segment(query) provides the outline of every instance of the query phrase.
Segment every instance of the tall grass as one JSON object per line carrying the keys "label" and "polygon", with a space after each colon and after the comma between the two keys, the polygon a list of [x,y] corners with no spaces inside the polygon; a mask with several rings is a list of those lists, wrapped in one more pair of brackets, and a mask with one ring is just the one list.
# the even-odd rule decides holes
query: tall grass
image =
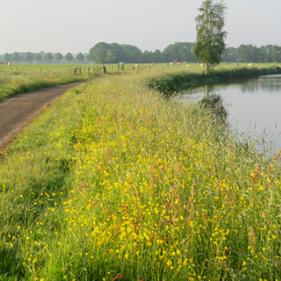
{"label": "tall grass", "polygon": [[195,104],[184,105],[172,100],[166,101],[154,90],[147,88],[145,76],[126,75],[111,77],[104,77],[67,93],[51,108],[44,113],[11,144],[0,164],[1,207],[0,212],[0,280],[85,280],[113,280],[125,278],[130,280],[275,280],[281,275],[280,230],[280,171],[276,160],[268,160],[257,152],[252,143],[240,144],[225,134],[224,127],[218,125],[212,113]]}

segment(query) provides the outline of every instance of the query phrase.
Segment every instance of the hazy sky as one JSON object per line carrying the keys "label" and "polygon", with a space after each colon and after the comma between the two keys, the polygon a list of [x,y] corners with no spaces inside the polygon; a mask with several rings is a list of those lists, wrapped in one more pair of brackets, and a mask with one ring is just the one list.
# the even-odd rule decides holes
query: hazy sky
{"label": "hazy sky", "polygon": [[[97,43],[102,41],[109,43],[116,42],[120,44],[130,44],[139,47],[142,51],[146,50],[153,51],[157,49],[163,50],[168,45],[177,42],[194,42],[196,38],[195,23],[194,19],[197,14],[197,9],[201,4],[203,0],[47,0],[0,0],[0,54],[16,52],[37,52],[41,51],[50,52],[73,53],[86,52]],[[258,46],[269,44],[281,45],[281,0],[224,0],[228,8],[227,14],[226,29],[228,33],[227,45],[237,47],[241,44],[254,44]]]}

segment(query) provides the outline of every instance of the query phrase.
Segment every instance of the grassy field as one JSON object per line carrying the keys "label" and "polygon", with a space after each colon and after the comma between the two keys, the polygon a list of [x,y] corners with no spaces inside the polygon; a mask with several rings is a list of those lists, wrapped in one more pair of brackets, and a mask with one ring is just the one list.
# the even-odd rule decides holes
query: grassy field
{"label": "grassy field", "polygon": [[[0,65],[0,102],[5,99],[14,95],[37,90],[46,87],[69,83],[73,82],[86,81],[102,75],[102,65],[71,65],[20,65]],[[206,83],[215,83],[219,81],[218,76],[205,78],[204,74],[204,68],[197,64],[190,64],[189,69],[184,65],[172,65],[158,64],[154,65],[148,64],[141,64],[137,67],[133,64],[126,64],[123,72],[117,65],[106,64],[105,66],[109,75],[130,74],[141,74],[149,80],[145,82],[153,86],[163,83],[159,90],[163,92],[173,92],[175,84],[185,87],[194,87],[202,85]],[[240,64],[238,68],[230,64],[223,63],[211,69],[211,77],[219,74],[232,73],[233,79],[241,69],[248,67],[248,63]],[[271,64],[263,64],[256,64],[254,69],[267,68],[271,67]],[[73,71],[81,66],[81,74],[74,74]],[[240,71],[242,76],[246,74]],[[161,77],[161,81],[156,80]]]}
{"label": "grassy field", "polygon": [[[157,64],[155,65],[147,64],[143,63],[145,64],[139,64],[139,67],[134,67],[134,71],[132,67],[136,65],[134,64],[125,64],[125,72],[132,72],[141,71],[148,70],[146,71],[153,70],[154,70],[162,72],[169,72],[186,71],[192,73],[198,73],[200,74],[205,73],[205,67],[201,67],[200,64],[194,63],[190,63],[188,68],[187,69],[186,64],[180,65],[166,65],[162,63]],[[222,63],[217,66],[213,67],[213,71],[217,71],[222,69],[229,70],[235,69],[238,68],[248,67],[248,63],[239,63],[239,66],[234,66],[233,63],[229,64],[225,63]],[[109,64],[105,64],[106,67],[108,72],[111,73],[118,71],[118,67],[117,65]],[[253,67],[262,68],[267,68],[272,67],[271,63],[257,63],[253,65]],[[103,66],[101,65],[92,65],[91,67],[101,68]],[[278,63],[273,66],[279,66],[280,67],[281,67],[281,63]],[[121,71],[121,68],[119,68],[119,71]]]}
{"label": "grassy field", "polygon": [[[278,280],[281,275],[281,224],[280,220],[281,178],[279,162],[258,153],[252,143],[239,144],[236,140],[226,135],[225,128],[217,123],[214,115],[195,104],[180,104],[171,99],[167,101],[156,91],[146,84],[152,73],[144,70],[141,74],[103,76],[66,93],[50,108],[45,110],[10,146],[0,162],[0,225],[0,280],[115,280],[119,279],[136,280]],[[165,71],[162,65],[154,75],[160,79]]]}
{"label": "grassy field", "polygon": [[46,87],[54,86],[67,83],[85,81],[90,79],[96,76],[96,74],[84,72],[87,66],[81,66],[83,70],[81,75],[74,75],[73,72],[76,67],[80,67],[77,65],[11,65],[10,67],[6,65],[0,65],[0,102],[6,98],[14,96],[15,94],[19,94],[37,90]]}

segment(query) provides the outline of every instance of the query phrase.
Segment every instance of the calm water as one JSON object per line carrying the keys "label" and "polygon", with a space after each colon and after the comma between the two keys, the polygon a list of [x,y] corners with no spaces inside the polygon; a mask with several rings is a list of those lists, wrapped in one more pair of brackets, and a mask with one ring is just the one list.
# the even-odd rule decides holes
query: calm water
{"label": "calm water", "polygon": [[196,101],[201,100],[207,90],[211,96],[211,94],[219,94],[223,99],[223,103],[228,112],[228,123],[232,131],[237,131],[240,136],[251,136],[251,138],[257,140],[258,148],[262,149],[271,144],[273,151],[281,149],[281,75],[269,75],[233,84],[225,84],[214,86],[207,86],[184,92],[182,94],[179,98],[181,102],[189,102],[192,100]]}

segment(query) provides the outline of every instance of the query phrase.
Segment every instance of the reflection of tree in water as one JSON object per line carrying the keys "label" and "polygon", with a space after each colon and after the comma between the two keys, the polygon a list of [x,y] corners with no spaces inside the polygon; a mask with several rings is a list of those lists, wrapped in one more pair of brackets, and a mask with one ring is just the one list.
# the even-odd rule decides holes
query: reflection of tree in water
{"label": "reflection of tree in water", "polygon": [[[198,87],[194,89],[189,89],[188,93],[193,94],[205,92],[206,94],[207,95],[212,93],[216,90],[220,90],[224,88],[226,88],[232,85],[236,85],[240,88],[242,92],[249,92],[253,93],[259,91],[257,90],[262,90],[270,93],[279,92],[280,92],[281,88],[281,75],[274,75],[270,76],[266,76],[258,78],[238,79],[228,80],[230,81],[220,83],[219,85],[210,85],[202,87]],[[207,89],[208,93],[206,91]]]}
{"label": "reflection of tree in water", "polygon": [[225,108],[222,103],[224,101],[223,100],[220,95],[219,95],[215,93],[211,94],[213,91],[214,93],[214,86],[205,85],[205,95],[199,103],[202,107],[208,109],[214,114],[215,114],[219,123],[225,123],[227,114],[228,114],[226,109]]}
{"label": "reflection of tree in water", "polygon": [[240,86],[242,92],[251,92],[253,93],[261,89],[264,91],[271,92],[279,92],[281,89],[281,76],[265,76],[267,77],[262,77],[258,79],[250,79],[245,82],[242,84]]}
{"label": "reflection of tree in water", "polygon": [[208,96],[215,91],[215,89],[214,85],[205,85],[205,92],[206,96]]}

